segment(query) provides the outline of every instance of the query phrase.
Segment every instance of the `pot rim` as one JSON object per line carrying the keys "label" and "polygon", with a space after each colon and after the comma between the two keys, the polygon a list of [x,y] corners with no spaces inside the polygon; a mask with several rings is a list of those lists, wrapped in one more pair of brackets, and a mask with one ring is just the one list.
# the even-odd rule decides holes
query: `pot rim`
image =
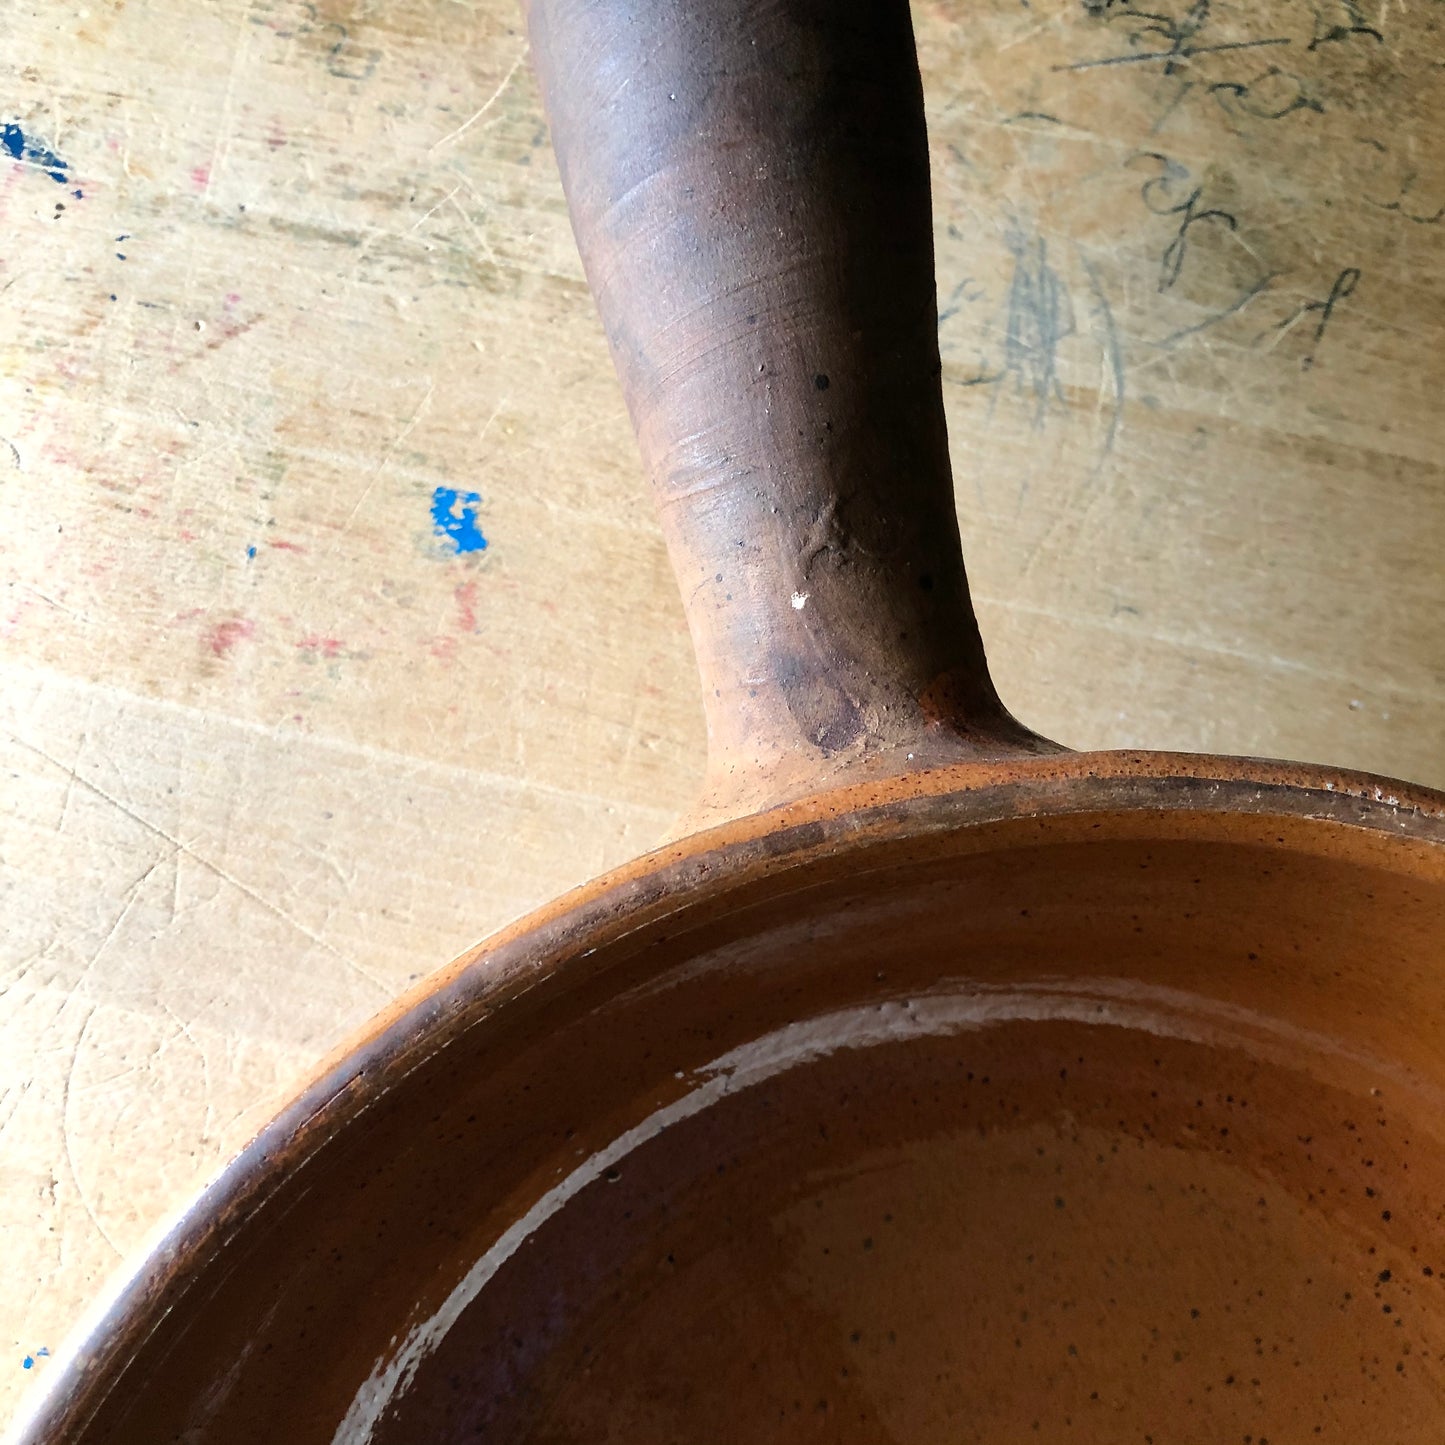
{"label": "pot rim", "polygon": [[1043,755],[965,763],[840,787],[704,829],[660,846],[562,895],[505,927],[415,985],[325,1056],[251,1140],[183,1204],[153,1227],[72,1328],[44,1377],[36,1382],[5,1439],[13,1445],[36,1445],[81,1431],[115,1386],[126,1359],[181,1302],[264,1203],[316,1154],[430,1058],[516,997],[650,923],[687,912],[745,886],[826,858],[945,833],[975,831],[984,845],[999,825],[1080,815],[1281,817],[1445,847],[1445,792],[1375,775],[1318,765],[1196,754],[1133,750]]}

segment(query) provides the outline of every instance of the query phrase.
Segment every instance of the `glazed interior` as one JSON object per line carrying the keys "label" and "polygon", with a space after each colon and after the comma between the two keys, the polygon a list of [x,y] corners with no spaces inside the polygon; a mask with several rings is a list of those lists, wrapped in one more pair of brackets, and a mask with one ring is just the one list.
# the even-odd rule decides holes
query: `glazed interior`
{"label": "glazed interior", "polygon": [[327,1441],[982,1441],[1439,1441],[1445,1388],[1444,976],[1445,849],[1330,822],[1225,813],[1129,811],[1030,819],[858,843],[661,911],[646,925],[540,973],[411,1071],[298,1170],[159,1323],[93,1416],[86,1440]]}

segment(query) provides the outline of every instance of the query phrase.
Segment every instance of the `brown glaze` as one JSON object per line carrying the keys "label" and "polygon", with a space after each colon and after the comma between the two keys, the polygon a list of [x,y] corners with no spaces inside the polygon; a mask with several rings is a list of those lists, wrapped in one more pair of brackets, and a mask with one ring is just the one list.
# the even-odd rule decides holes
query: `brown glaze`
{"label": "brown glaze", "polygon": [[631,7],[535,0],[532,25],[577,225],[660,497],[710,693],[714,808],[778,803],[672,844],[531,917],[436,976],[335,1058],[162,1239],[74,1344],[17,1439],[44,1442],[440,1442],[909,1441],[1438,1441],[1445,1402],[1445,968],[1445,797],[1386,780],[1245,759],[1055,752],[1007,718],[988,681],[957,549],[937,388],[917,83],[903,4]]}
{"label": "brown glaze", "polygon": [[[188,1215],[80,1350],[28,1441],[607,1439],[705,1438],[726,1404],[733,1439],[819,1438],[1016,1440],[1037,1419],[1084,1440],[1116,1441],[1124,1424],[1162,1440],[1185,1411],[1202,1434],[1355,1441],[1360,1418],[1390,1421],[1399,1440],[1429,1439],[1445,1306],[1436,1212],[1445,1177],[1445,975],[1438,966],[1445,893],[1445,800],[1326,773],[1192,759],[1078,755],[969,767],[856,788],[686,840],[557,905],[457,965],[330,1066]],[[726,1076],[729,1054],[784,1058],[790,1028],[836,1040],[846,1016],[894,1035],[872,1046],[792,1051],[791,1066],[729,1091],[630,1150],[627,1135]],[[407,1344],[510,1232],[525,1239],[426,1353]],[[564,1208],[518,1229],[578,1167],[589,1171]]]}

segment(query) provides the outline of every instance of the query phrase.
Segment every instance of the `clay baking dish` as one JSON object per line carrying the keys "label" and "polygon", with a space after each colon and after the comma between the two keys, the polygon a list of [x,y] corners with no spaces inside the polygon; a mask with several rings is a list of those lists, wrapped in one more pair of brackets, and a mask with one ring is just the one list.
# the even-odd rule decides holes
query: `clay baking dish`
{"label": "clay baking dish", "polygon": [[961,562],[940,396],[926,145],[908,9],[902,4],[534,0],[528,22],[578,237],[656,493],[701,662],[712,752],[699,830],[539,912],[434,977],[340,1053],[204,1194],[95,1313],[18,1433],[23,1442],[741,1442],[1430,1442],[1445,1433],[1445,797],[1404,784],[1301,765],[1194,756],[1069,753],[1014,722],[989,683]]}

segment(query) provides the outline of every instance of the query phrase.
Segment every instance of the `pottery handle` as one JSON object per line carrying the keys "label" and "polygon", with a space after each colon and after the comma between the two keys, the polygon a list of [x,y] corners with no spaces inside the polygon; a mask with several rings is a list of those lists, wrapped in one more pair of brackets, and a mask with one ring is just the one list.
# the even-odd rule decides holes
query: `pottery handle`
{"label": "pottery handle", "polygon": [[919,73],[907,0],[530,0],[531,44],[576,236],[653,486],[700,664],[709,731],[712,804],[734,813],[789,799],[830,783],[1045,747],[1003,710],[988,674],[960,554],[940,381],[928,158]]}

